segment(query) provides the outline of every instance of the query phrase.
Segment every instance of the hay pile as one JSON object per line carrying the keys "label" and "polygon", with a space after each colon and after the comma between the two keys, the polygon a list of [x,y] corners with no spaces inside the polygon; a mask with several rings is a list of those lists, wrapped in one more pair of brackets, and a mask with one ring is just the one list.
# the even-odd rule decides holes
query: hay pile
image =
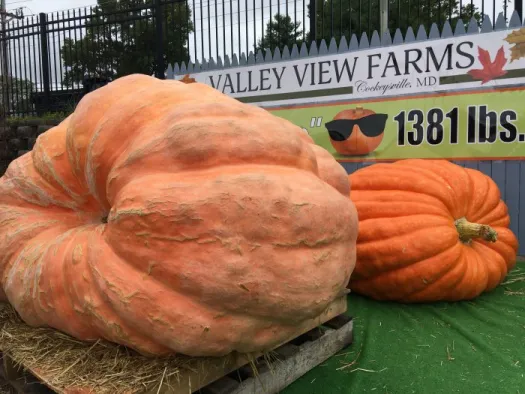
{"label": "hay pile", "polygon": [[147,388],[158,387],[170,381],[175,381],[181,370],[201,368],[206,359],[181,356],[153,359],[144,357],[129,349],[111,343],[100,341],[91,344],[82,342],[52,329],[42,328],[31,328],[24,323],[10,305],[0,303],[0,350],[9,354],[15,362],[20,363],[32,370],[37,370],[40,376],[50,377],[48,382],[53,388],[61,390],[74,387],[81,388],[88,388],[97,393],[137,393]]}

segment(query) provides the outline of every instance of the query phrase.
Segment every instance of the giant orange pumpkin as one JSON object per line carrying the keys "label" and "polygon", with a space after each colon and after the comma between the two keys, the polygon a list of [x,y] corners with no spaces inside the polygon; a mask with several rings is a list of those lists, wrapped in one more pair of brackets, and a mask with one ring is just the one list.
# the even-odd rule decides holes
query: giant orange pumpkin
{"label": "giant orange pumpkin", "polygon": [[359,170],[350,175],[352,190],[350,195],[357,208],[359,220],[359,230],[356,267],[349,284],[352,291],[380,300],[410,302],[453,301],[471,299],[496,287],[515,264],[518,247],[517,239],[509,228],[510,221],[506,205],[501,199],[498,187],[491,178],[478,171],[461,167],[444,160],[404,160],[391,164],[376,164]]}
{"label": "giant orange pumpkin", "polygon": [[333,147],[339,154],[349,156],[355,156],[366,155],[376,150],[383,140],[385,127],[387,118],[387,114],[376,114],[374,111],[358,106],[354,109],[349,109],[339,112],[333,119],[325,125],[329,133],[331,143]]}
{"label": "giant orange pumpkin", "polygon": [[257,107],[243,104],[203,84],[159,80],[145,75],[131,75],[117,80],[87,95],[68,119],[39,137],[33,151],[14,161],[0,181],[0,256],[1,300],[8,300],[30,326],[52,326],[82,340],[105,339],[128,346],[144,354],[166,354],[176,352],[193,356],[222,355],[232,351],[249,352],[263,350],[297,335],[301,323],[321,315],[329,303],[344,292],[355,263],[357,220],[354,204],[348,199],[349,185],[347,174],[328,152],[319,147],[300,128]]}

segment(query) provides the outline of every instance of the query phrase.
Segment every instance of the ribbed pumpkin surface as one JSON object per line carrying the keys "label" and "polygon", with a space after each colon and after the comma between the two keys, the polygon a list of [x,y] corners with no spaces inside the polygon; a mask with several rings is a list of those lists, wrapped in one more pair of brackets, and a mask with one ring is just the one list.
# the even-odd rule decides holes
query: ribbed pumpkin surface
{"label": "ribbed pumpkin surface", "polygon": [[[379,300],[388,300],[408,302],[451,301],[470,299],[494,288],[501,283],[510,269],[515,266],[518,241],[509,228],[510,221],[507,208],[501,197],[497,186],[491,178],[478,171],[461,167],[445,160],[403,160],[392,164],[376,164],[359,170],[350,175],[352,190],[350,195],[356,206],[359,218],[359,231],[356,268],[350,282],[351,290]],[[469,229],[479,232],[478,236],[460,238],[461,233]],[[496,243],[491,241],[491,229],[497,233]]]}
{"label": "ribbed pumpkin surface", "polygon": [[141,74],[119,79],[85,97],[70,118],[39,137],[33,151],[13,162],[0,182],[0,270],[3,292],[0,299],[8,299],[26,322],[34,326],[49,325],[86,341],[104,338],[136,349],[145,354],[221,355],[234,350],[245,352],[263,350],[297,334],[297,324],[319,315],[345,288],[354,266],[357,219],[354,206],[348,198],[349,184],[345,171],[325,150],[318,148],[302,129],[257,107],[243,104],[205,85],[158,80]]}

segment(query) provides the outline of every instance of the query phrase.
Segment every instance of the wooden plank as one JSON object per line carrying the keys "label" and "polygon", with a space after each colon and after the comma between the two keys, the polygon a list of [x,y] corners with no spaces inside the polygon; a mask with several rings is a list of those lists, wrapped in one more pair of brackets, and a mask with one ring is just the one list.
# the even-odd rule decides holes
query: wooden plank
{"label": "wooden plank", "polygon": [[465,168],[469,168],[471,169],[478,170],[478,161],[474,161],[469,160],[465,161]]}
{"label": "wooden plank", "polygon": [[520,168],[519,179],[515,180],[519,187],[519,208],[518,227],[519,227],[517,236],[520,242],[519,249],[519,255],[525,255],[525,161],[520,161]]}
{"label": "wooden plank", "polygon": [[505,201],[507,205],[511,221],[510,226],[511,231],[517,236],[519,235],[520,204],[520,161],[507,161],[506,164],[505,191]]}
{"label": "wooden plank", "polygon": [[12,387],[13,391],[20,394],[47,394],[54,392],[42,384],[33,376],[25,372],[22,367],[16,365],[8,355],[2,354],[2,367],[0,370],[0,378],[1,378]]}
{"label": "wooden plank", "polygon": [[478,162],[478,170],[490,177],[492,177],[492,163],[491,161],[483,160]]}
{"label": "wooden plank", "polygon": [[348,162],[340,162],[340,163],[346,171],[348,174],[352,174],[353,172],[357,171],[358,167],[358,163]]}
{"label": "wooden plank", "polygon": [[17,366],[15,364],[11,358],[7,356],[2,356],[2,369],[4,378],[8,381],[11,381],[16,380],[22,377],[23,375],[23,370]]}
{"label": "wooden plank", "polygon": [[278,361],[273,364],[274,368],[271,368],[266,371],[244,381],[226,394],[275,394],[279,392],[309,371],[322,363],[342,349],[352,343],[353,337],[353,321],[351,320],[341,328],[337,330],[328,329],[322,337],[312,342],[308,342],[301,346],[299,352],[293,356],[284,360]]}
{"label": "wooden plank", "polygon": [[240,384],[237,380],[227,377],[225,377],[204,388],[200,392],[200,394],[228,394],[232,392],[237,389]]}
{"label": "wooden plank", "polygon": [[501,199],[505,201],[506,199],[506,161],[492,161],[492,178],[497,185],[500,191],[501,195]]}
{"label": "wooden plank", "polygon": [[[153,387],[145,392],[149,394],[157,393],[170,394],[186,394],[194,392],[227,375],[263,355],[263,352],[257,354],[249,355],[234,353],[228,356],[195,364],[194,370],[183,370],[178,376],[164,383],[159,392],[159,387]],[[346,312],[347,308],[347,300],[346,295],[333,301],[319,317],[305,321],[297,330],[300,335],[305,333]],[[294,338],[289,338],[268,351],[274,350]]]}

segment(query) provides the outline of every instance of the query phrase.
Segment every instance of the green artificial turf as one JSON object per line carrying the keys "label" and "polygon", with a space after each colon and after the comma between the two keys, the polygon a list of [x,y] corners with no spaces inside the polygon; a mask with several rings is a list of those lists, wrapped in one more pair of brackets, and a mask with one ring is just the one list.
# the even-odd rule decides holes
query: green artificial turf
{"label": "green artificial turf", "polygon": [[453,303],[441,303],[421,305],[408,305],[376,302],[357,295],[349,295],[349,314],[354,317],[354,343],[349,347],[320,366],[305,375],[281,393],[286,394],[388,393],[395,394],[424,393],[525,394],[525,263],[521,262],[499,288],[472,301]]}

